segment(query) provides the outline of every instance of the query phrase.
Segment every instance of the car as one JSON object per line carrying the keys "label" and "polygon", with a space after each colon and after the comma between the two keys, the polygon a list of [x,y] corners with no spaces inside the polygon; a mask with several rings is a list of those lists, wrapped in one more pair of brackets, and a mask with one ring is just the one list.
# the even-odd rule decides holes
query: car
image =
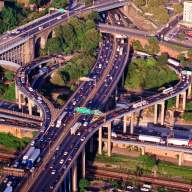
{"label": "car", "polygon": [[64,152],[64,156],[67,156],[68,154],[68,152]]}
{"label": "car", "polygon": [[60,150],[59,149],[59,145],[57,148],[56,146],[56,151]]}
{"label": "car", "polygon": [[79,136],[82,134],[79,132],[76,134]]}
{"label": "car", "polygon": [[88,124],[89,123],[85,121],[83,124],[83,125],[85,128]]}
{"label": "car", "polygon": [[56,170],[52,170],[51,173],[53,176],[56,172]]}
{"label": "car", "polygon": [[44,28],[41,26],[37,28],[40,30],[42,30]]}
{"label": "car", "polygon": [[35,167],[32,167],[30,170],[31,174],[33,171],[34,173]]}
{"label": "car", "polygon": [[34,146],[35,142],[36,141],[32,141],[30,145],[33,146]]}
{"label": "car", "polygon": [[3,181],[3,183],[7,183],[8,182],[8,178],[6,177]]}
{"label": "car", "polygon": [[11,186],[12,182],[13,181],[9,181],[7,184],[7,186]]}
{"label": "car", "polygon": [[85,137],[82,137],[80,140],[83,142],[85,139]]}
{"label": "car", "polygon": [[62,19],[62,18],[63,17],[59,16],[58,15],[57,20]]}
{"label": "car", "polygon": [[59,163],[62,164],[64,163],[64,159],[61,159]]}
{"label": "car", "polygon": [[71,161],[72,160],[70,156],[68,159],[68,161]]}

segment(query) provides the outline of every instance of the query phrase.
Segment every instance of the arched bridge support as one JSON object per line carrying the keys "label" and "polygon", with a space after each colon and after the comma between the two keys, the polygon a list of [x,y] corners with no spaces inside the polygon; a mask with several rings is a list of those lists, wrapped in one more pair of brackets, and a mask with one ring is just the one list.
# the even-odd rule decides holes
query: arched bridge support
{"label": "arched bridge support", "polygon": [[158,105],[160,104],[161,106],[161,113],[160,124],[163,125],[164,125],[165,113],[165,101],[162,101],[162,102],[154,105],[154,124],[157,124],[158,122]]}
{"label": "arched bridge support", "polygon": [[[179,109],[180,103],[180,96],[182,96],[182,110],[185,111],[186,105],[187,92],[185,91],[183,92],[182,93],[177,95],[176,98],[176,109]],[[191,93],[191,89],[190,91],[191,88],[188,88],[188,97]]]}

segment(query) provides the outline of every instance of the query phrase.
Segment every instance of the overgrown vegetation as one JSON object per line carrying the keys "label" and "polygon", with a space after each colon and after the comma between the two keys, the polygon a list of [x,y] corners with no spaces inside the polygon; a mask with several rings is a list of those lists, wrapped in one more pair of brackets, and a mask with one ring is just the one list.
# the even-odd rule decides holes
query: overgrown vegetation
{"label": "overgrown vegetation", "polygon": [[1,22],[0,29],[0,34],[8,30],[10,30],[14,28],[22,22],[28,15],[30,11],[27,9],[23,7],[19,4],[12,2],[5,2],[5,6],[0,14],[0,24]]}
{"label": "overgrown vegetation", "polygon": [[[191,183],[192,179],[192,168],[186,167],[177,166],[177,165],[171,163],[165,162],[159,160],[154,156],[150,156],[146,155],[135,158],[126,156],[113,154],[112,158],[111,156],[110,158],[104,155],[98,155],[97,153],[95,160],[95,161],[100,162],[106,163],[108,168],[111,165],[116,165],[118,172],[118,170],[122,172],[129,173],[133,173],[139,175],[151,175],[155,166],[157,169],[157,175],[166,178],[172,179],[176,179],[179,181],[183,181]],[[92,160],[94,160],[89,156],[87,157]],[[117,169],[113,167],[113,170]]]}
{"label": "overgrown vegetation", "polygon": [[6,148],[12,150],[10,149],[18,150],[22,150],[30,141],[30,139],[26,137],[21,139],[16,137],[9,133],[0,133],[0,145],[2,145]]}
{"label": "overgrown vegetation", "polygon": [[[139,8],[143,10],[144,13],[149,13],[147,14],[147,18],[148,18],[154,22],[154,23],[158,25],[162,25],[166,24],[169,20],[170,16],[166,7],[166,5],[167,1],[165,0],[134,0],[134,2]],[[174,3],[172,7],[173,7],[173,14],[177,14],[181,12],[182,12],[182,4],[180,3]]]}
{"label": "overgrown vegetation", "polygon": [[183,115],[184,120],[188,121],[192,121],[192,102],[191,101],[187,101],[186,105],[186,109]]}
{"label": "overgrown vegetation", "polygon": [[152,57],[147,59],[139,58],[134,59],[128,66],[128,71],[127,76],[125,82],[125,88],[130,89],[157,89],[162,86],[163,86],[168,83],[173,82],[177,80],[177,76],[176,73],[171,70],[165,65],[166,63],[166,59],[162,56],[158,58],[160,59],[156,59]]}
{"label": "overgrown vegetation", "polygon": [[[66,54],[64,55],[72,54],[74,55],[72,59],[68,62],[61,68],[55,71],[51,76],[50,81],[52,85],[62,87],[64,86],[69,88],[73,92],[75,88],[80,77],[85,76],[88,74],[96,60],[96,49],[98,46],[100,39],[100,35],[96,28],[95,22],[98,18],[98,15],[95,13],[93,13],[83,18],[79,18],[75,17],[71,18],[64,26],[61,26],[56,29],[56,37],[48,40],[45,50],[41,51],[47,54]],[[58,103],[63,104],[63,100],[67,98],[65,95],[60,95],[58,98]]]}
{"label": "overgrown vegetation", "polygon": [[13,82],[14,80],[14,73],[10,71],[4,70],[4,69],[0,67],[0,79],[1,77],[0,86],[0,99],[10,100],[11,101],[15,100],[15,83]]}

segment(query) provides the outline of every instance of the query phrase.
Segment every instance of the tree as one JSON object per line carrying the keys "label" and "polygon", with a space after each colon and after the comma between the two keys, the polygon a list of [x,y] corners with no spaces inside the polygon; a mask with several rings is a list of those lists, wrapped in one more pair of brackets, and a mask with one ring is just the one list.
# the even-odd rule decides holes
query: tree
{"label": "tree", "polygon": [[143,49],[143,48],[139,40],[135,40],[131,43],[133,44],[133,48],[134,50],[138,50],[142,51]]}
{"label": "tree", "polygon": [[72,26],[68,24],[66,24],[63,28],[62,35],[64,36],[62,37],[67,45],[69,50],[70,51],[74,50],[76,47],[76,40],[77,42],[76,38],[76,34],[75,34],[73,26]]}
{"label": "tree", "polygon": [[159,53],[160,49],[159,42],[157,38],[155,37],[151,37],[148,39],[149,45],[145,47],[150,54],[155,54]]}
{"label": "tree", "polygon": [[68,4],[68,0],[54,0],[52,4],[52,6],[54,6],[56,8],[65,8]]}
{"label": "tree", "polygon": [[84,38],[84,42],[83,40],[81,46],[83,51],[88,52],[92,52],[98,45],[100,39],[98,31],[95,29],[91,29],[87,31],[86,32]]}
{"label": "tree", "polygon": [[174,13],[175,14],[177,14],[182,12],[183,10],[183,8],[181,4],[179,3],[175,3],[174,5],[173,3]]}
{"label": "tree", "polygon": [[158,58],[158,63],[163,65],[166,64],[167,64],[168,58],[168,54],[164,53],[165,54],[161,54]]}
{"label": "tree", "polygon": [[5,90],[3,85],[4,84],[0,83],[0,95],[3,95]]}
{"label": "tree", "polygon": [[190,48],[187,53],[187,55],[191,60],[192,58],[192,48]]}
{"label": "tree", "polygon": [[79,184],[80,192],[85,192],[86,190],[84,189],[90,185],[90,182],[86,179],[81,179],[79,182]]}
{"label": "tree", "polygon": [[17,23],[16,12],[15,10],[8,7],[4,7],[6,8],[3,8],[2,13],[3,22],[5,27],[5,30],[9,29],[8,30],[16,26]]}
{"label": "tree", "polygon": [[14,76],[14,73],[10,71],[5,71],[5,78],[8,80],[13,80]]}
{"label": "tree", "polygon": [[61,43],[58,38],[50,38],[52,39],[48,39],[46,46],[46,48],[45,48],[48,54],[57,54],[62,52],[62,50],[63,52]]}
{"label": "tree", "polygon": [[185,55],[183,54],[179,54],[181,55],[178,55],[177,59],[183,64],[185,61]]}
{"label": "tree", "polygon": [[139,7],[144,6],[146,3],[146,1],[144,0],[134,0],[134,3]]}

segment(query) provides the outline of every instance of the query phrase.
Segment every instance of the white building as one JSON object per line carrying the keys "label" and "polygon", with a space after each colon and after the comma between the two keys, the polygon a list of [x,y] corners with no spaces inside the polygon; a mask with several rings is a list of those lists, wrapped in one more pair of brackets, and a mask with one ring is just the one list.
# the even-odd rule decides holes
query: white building
{"label": "white building", "polygon": [[191,23],[192,25],[192,1],[185,1],[184,3],[183,18],[183,22],[187,23]]}

